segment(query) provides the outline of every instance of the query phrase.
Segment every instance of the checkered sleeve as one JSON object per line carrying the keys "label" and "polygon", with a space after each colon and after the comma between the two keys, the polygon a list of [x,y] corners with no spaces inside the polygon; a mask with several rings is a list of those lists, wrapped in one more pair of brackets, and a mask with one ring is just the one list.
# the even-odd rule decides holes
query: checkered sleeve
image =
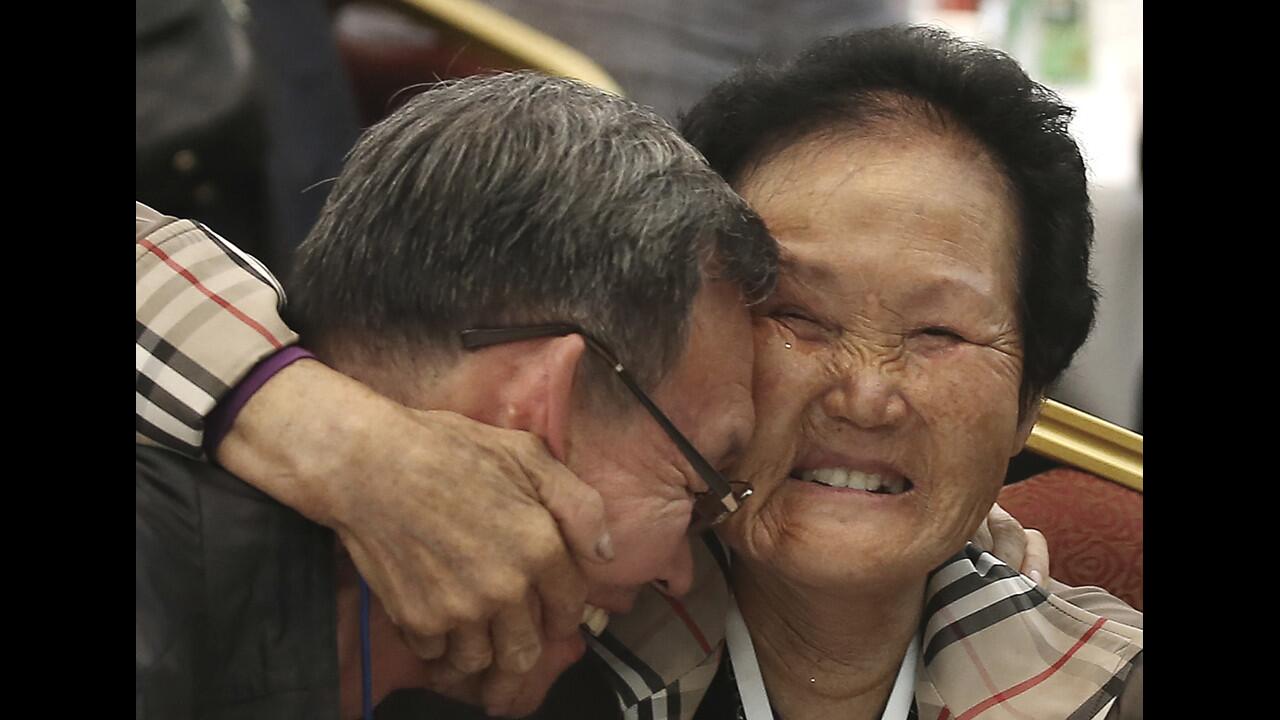
{"label": "checkered sleeve", "polygon": [[1099,602],[1100,589],[1074,595],[1072,604],[1036,584],[972,544],[930,576],[926,600],[922,639],[922,652],[917,672],[916,697],[921,717],[930,720],[992,720],[1030,717],[1075,720],[1102,720],[1120,705],[1135,669],[1142,666],[1143,630],[1089,610],[1116,610],[1116,602]]}
{"label": "checkered sleeve", "polygon": [[718,671],[724,647],[723,642],[714,653],[678,680],[637,700],[636,704],[628,705],[623,701],[623,720],[692,720]]}
{"label": "checkered sleeve", "polygon": [[280,284],[262,264],[199,223],[165,216],[136,202],[135,245],[135,415],[136,443],[165,447],[192,457],[201,457],[205,420],[218,401],[261,360],[298,339],[279,316],[286,297]]}

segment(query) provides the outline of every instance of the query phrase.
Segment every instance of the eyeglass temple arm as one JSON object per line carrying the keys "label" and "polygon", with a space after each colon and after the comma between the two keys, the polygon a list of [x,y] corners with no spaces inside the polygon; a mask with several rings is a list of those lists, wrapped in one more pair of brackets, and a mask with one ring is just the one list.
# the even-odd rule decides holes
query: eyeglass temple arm
{"label": "eyeglass temple arm", "polygon": [[697,473],[708,485],[711,492],[716,495],[729,511],[737,508],[738,500],[727,482],[701,455],[665,415],[641,389],[629,372],[605,346],[579,326],[570,324],[550,324],[523,327],[488,329],[469,329],[461,332],[461,339],[464,349],[476,349],[501,344],[545,337],[580,334],[591,349],[609,362],[614,371],[638,401],[642,403]]}
{"label": "eyeglass temple arm", "polygon": [[678,448],[696,472],[708,485],[710,491],[721,499],[728,509],[733,510],[737,508],[737,499],[728,483],[703,457],[638,386],[630,374],[621,364],[615,362],[613,368],[617,375],[647,409],[663,430]]}
{"label": "eyeglass temple arm", "polygon": [[459,334],[464,349],[472,350],[497,345],[539,338],[561,336],[578,333],[586,337],[586,333],[578,326],[565,324],[488,329],[472,329],[464,330]]}

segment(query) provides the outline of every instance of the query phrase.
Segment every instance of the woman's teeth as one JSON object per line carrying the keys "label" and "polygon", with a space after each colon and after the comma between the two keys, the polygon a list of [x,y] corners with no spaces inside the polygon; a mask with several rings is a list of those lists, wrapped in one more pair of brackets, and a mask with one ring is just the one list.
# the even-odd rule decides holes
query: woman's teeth
{"label": "woman's teeth", "polygon": [[833,487],[856,489],[883,494],[901,494],[909,488],[909,481],[900,477],[890,477],[841,468],[806,469],[800,473],[800,479]]}

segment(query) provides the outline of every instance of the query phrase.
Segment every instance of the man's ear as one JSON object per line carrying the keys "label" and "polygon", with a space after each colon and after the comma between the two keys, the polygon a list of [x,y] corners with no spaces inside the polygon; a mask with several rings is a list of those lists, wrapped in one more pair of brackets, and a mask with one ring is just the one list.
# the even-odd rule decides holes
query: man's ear
{"label": "man's ear", "polygon": [[1038,396],[1031,404],[1019,422],[1011,457],[1016,455],[1024,449],[1034,426],[1039,419],[1044,400],[1043,396]]}
{"label": "man's ear", "polygon": [[503,382],[505,386],[500,392],[503,404],[499,417],[499,423],[508,428],[528,431],[542,438],[554,456],[562,462],[567,458],[569,424],[572,407],[573,392],[579,367],[585,351],[585,341],[578,334],[529,342],[516,363],[514,372]]}

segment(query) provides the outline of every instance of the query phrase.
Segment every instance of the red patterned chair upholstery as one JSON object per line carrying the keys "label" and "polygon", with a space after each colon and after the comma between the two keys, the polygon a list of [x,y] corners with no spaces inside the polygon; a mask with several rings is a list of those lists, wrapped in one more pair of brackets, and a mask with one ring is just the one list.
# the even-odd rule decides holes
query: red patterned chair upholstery
{"label": "red patterned chair upholstery", "polygon": [[1143,607],[1142,437],[1072,408],[1049,401],[1025,451],[1032,456],[1019,459],[1013,466],[1035,466],[1036,473],[1014,481],[1002,490],[998,502],[1025,526],[1037,529],[1045,535],[1051,553],[1051,577],[1072,586],[1091,585],[1102,587],[1141,611]]}

